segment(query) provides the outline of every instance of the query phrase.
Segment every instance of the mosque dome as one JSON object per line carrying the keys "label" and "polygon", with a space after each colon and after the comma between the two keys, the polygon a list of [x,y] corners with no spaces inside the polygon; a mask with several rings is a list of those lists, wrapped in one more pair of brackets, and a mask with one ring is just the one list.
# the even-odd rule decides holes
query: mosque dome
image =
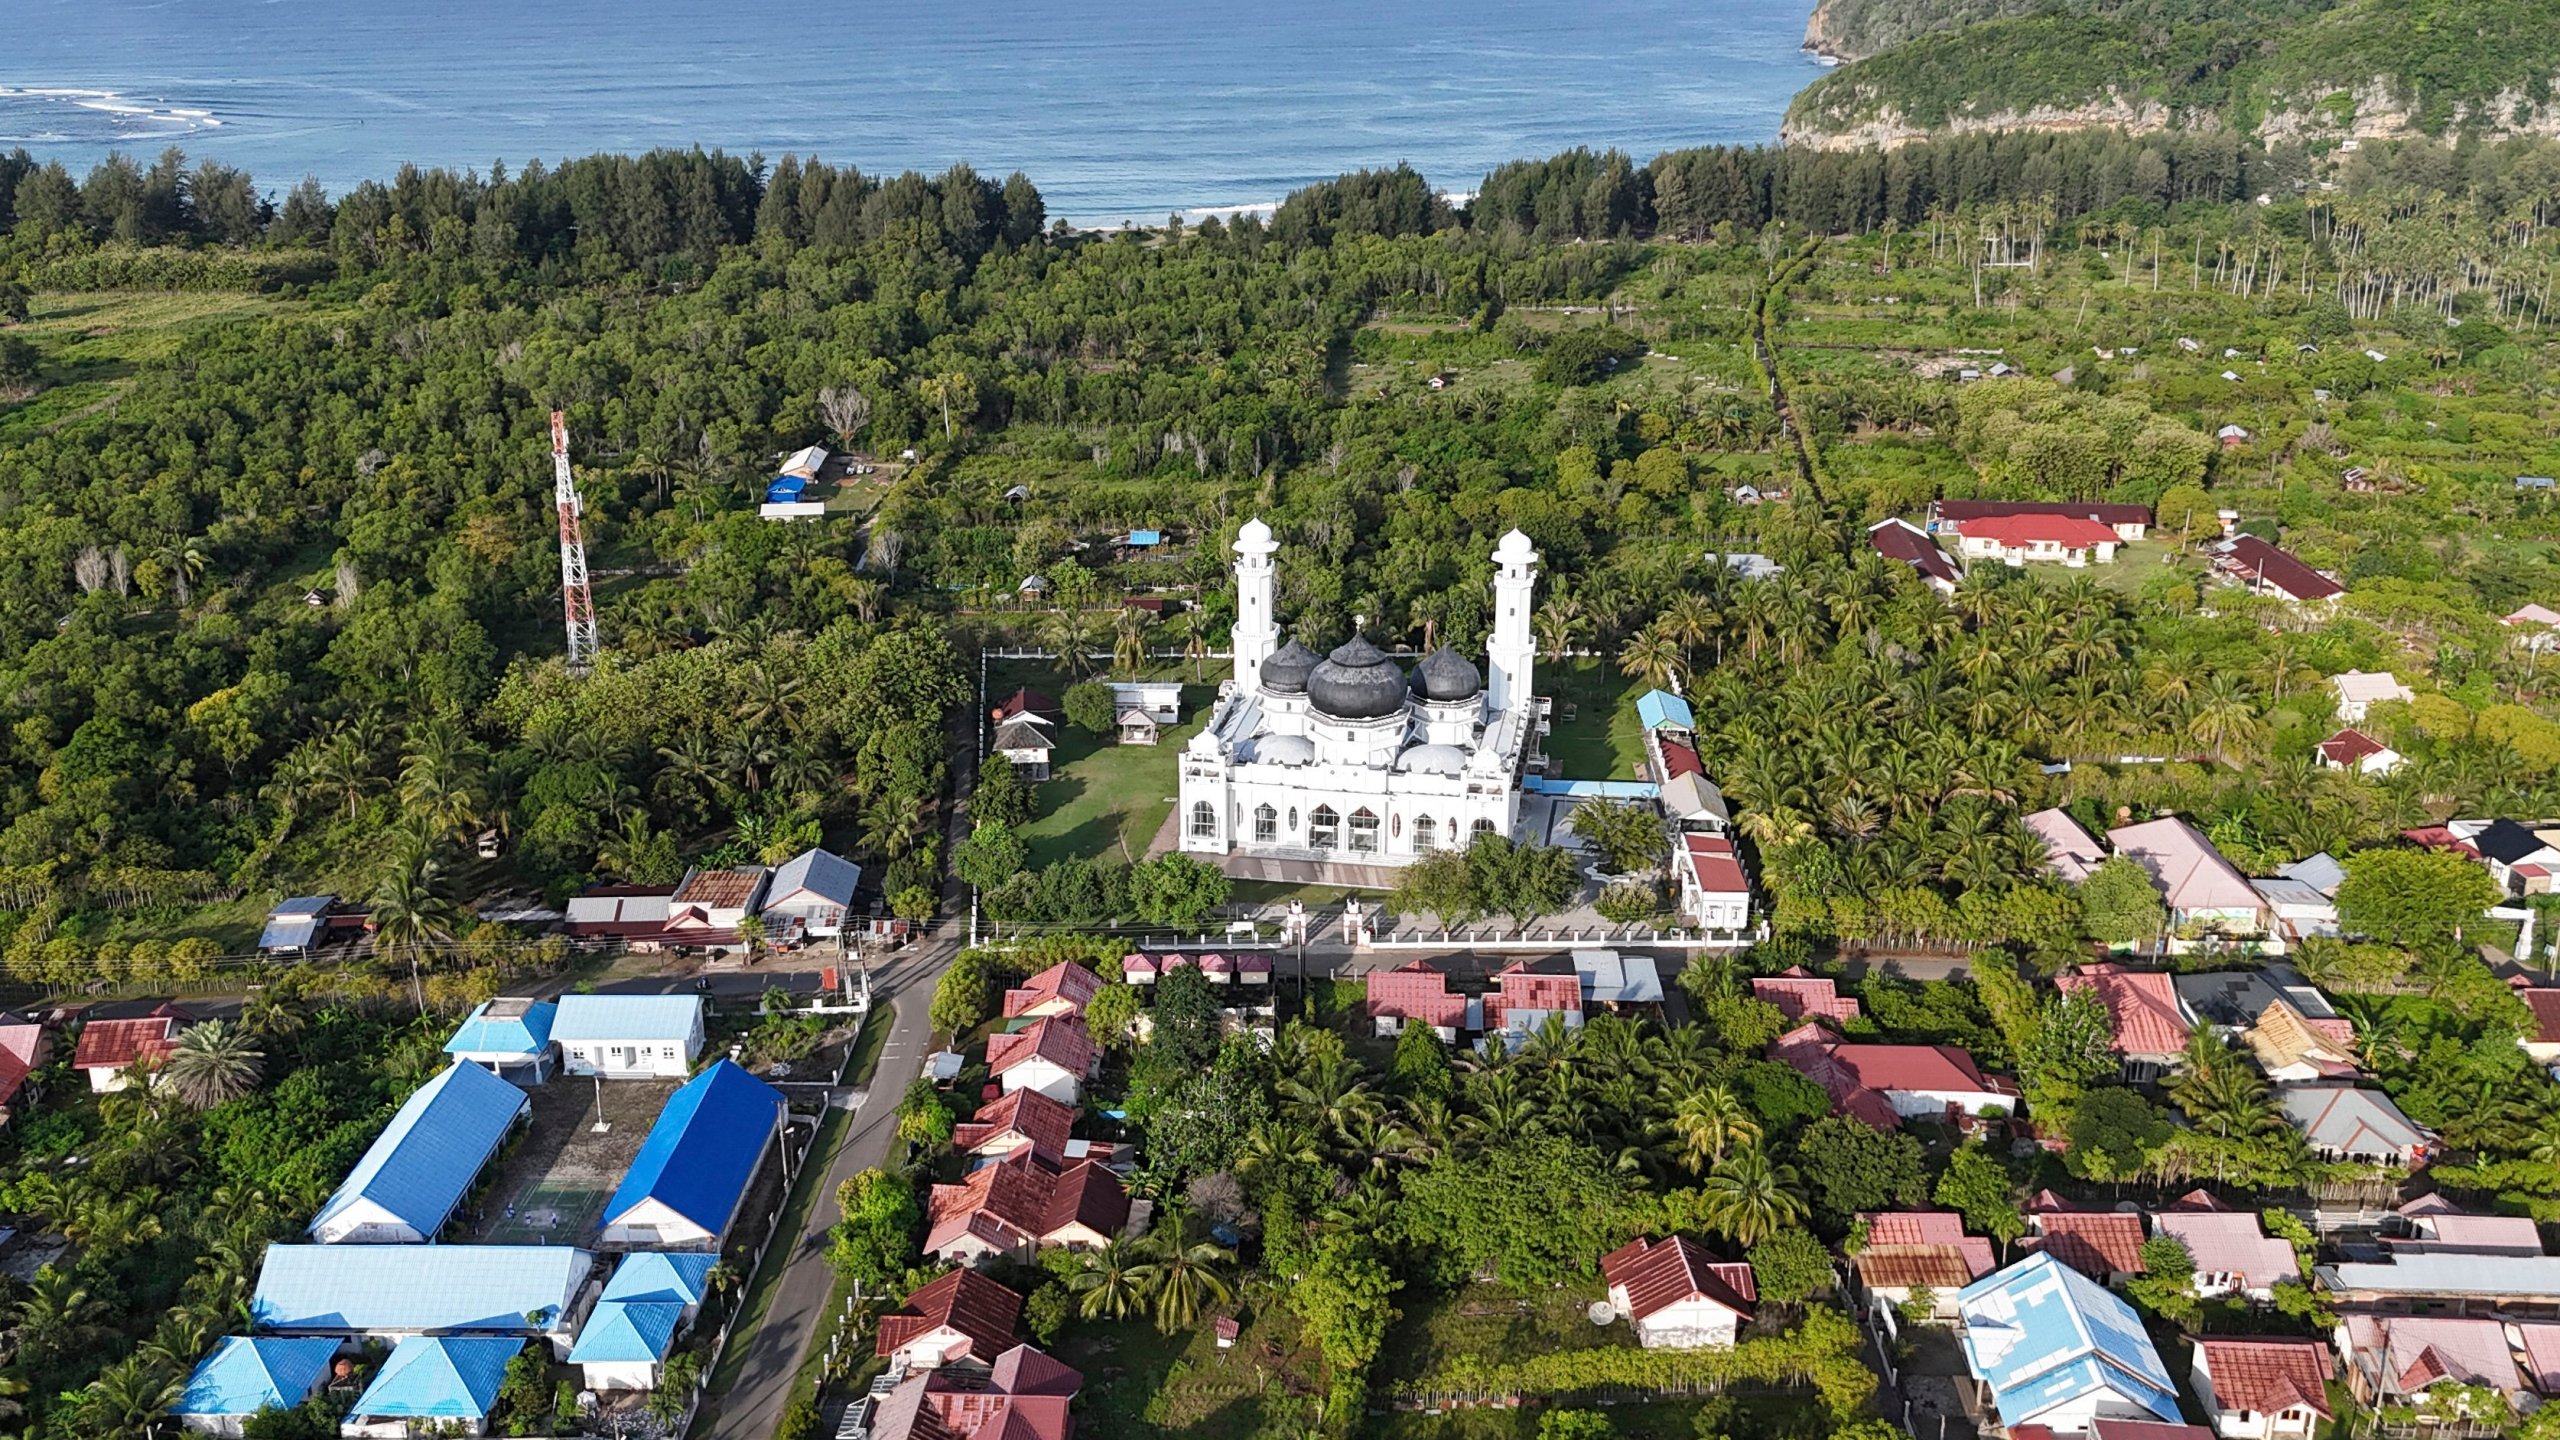
{"label": "mosque dome", "polygon": [[1450,646],[1444,645],[1417,665],[1413,673],[1412,689],[1426,700],[1438,702],[1464,701],[1480,695],[1483,690],[1482,675],[1478,668]]}
{"label": "mosque dome", "polygon": [[1460,774],[1464,769],[1467,757],[1464,751],[1457,746],[1442,744],[1425,744],[1410,748],[1397,757],[1395,768],[1399,772],[1452,776]]}
{"label": "mosque dome", "polygon": [[1261,689],[1274,694],[1297,694],[1306,692],[1310,675],[1321,661],[1317,655],[1292,638],[1262,664],[1259,674]]}
{"label": "mosque dome", "polygon": [[1402,712],[1408,697],[1408,680],[1404,673],[1364,637],[1356,635],[1311,670],[1306,689],[1313,707],[1324,715],[1343,720],[1376,719]]}
{"label": "mosque dome", "polygon": [[1249,763],[1273,764],[1287,766],[1301,766],[1313,763],[1316,751],[1311,740],[1298,735],[1265,735],[1252,740],[1242,758]]}

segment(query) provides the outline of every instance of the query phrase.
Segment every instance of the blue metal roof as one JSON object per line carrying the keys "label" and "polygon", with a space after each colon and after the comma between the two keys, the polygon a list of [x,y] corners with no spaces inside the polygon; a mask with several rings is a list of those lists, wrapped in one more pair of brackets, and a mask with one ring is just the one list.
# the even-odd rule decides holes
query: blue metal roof
{"label": "blue metal roof", "polygon": [[2047,1253],[2039,1253],[1964,1287],[1957,1297],[1965,1328],[1964,1342],[1972,1372],[1990,1386],[2003,1423],[2012,1426],[2029,1423],[2054,1406],[2101,1389],[2110,1389],[2172,1424],[2180,1418],[2175,1386],[2132,1308],[2123,1300]]}
{"label": "blue metal roof", "polygon": [[790,503],[800,500],[808,482],[805,477],[791,476],[782,476],[770,483],[766,495],[767,503]]}
{"label": "blue metal roof", "polygon": [[671,1096],[605,1210],[606,1224],[615,1223],[644,1201],[654,1200],[707,1231],[721,1233],[744,1194],[785,1103],[781,1093],[724,1058],[705,1068]]}
{"label": "blue metal roof", "polygon": [[1129,533],[1127,544],[1134,547],[1150,547],[1160,544],[1162,539],[1160,531],[1155,529],[1132,529]]}
{"label": "blue metal roof", "polygon": [[444,1046],[448,1054],[491,1054],[537,1056],[549,1046],[557,1007],[547,1000],[530,1004],[520,1017],[493,1018],[488,1014],[492,1002],[484,1002],[475,1008]]}
{"label": "blue metal roof", "polygon": [[551,1036],[557,1042],[625,1041],[684,1042],[693,1036],[703,1004],[700,995],[618,995],[568,994],[559,998]]}
{"label": "blue metal roof", "polygon": [[799,890],[806,889],[840,905],[849,905],[854,897],[861,873],[858,866],[825,849],[813,848],[791,858],[775,870],[765,892],[767,906]]}
{"label": "blue metal roof", "polygon": [[523,1090],[476,1065],[458,1061],[411,1095],[311,1223],[313,1232],[360,1202],[368,1200],[406,1223],[423,1237],[431,1237],[441,1227],[530,1102]]}
{"label": "blue metal roof", "polygon": [[361,1416],[443,1419],[481,1419],[493,1409],[509,1363],[523,1348],[519,1339],[436,1337],[421,1337],[400,1340],[349,1414]]}
{"label": "blue metal roof", "polygon": [[[346,1334],[415,1331],[477,1331],[524,1335],[552,1327],[588,1272],[593,1259],[587,1251],[565,1246],[274,1244],[265,1253],[252,1304],[253,1319],[265,1329]],[[542,1321],[530,1324],[526,1317],[537,1312]]]}
{"label": "blue metal roof", "polygon": [[698,1305],[708,1293],[707,1276],[719,1258],[711,1254],[644,1251],[627,1254],[603,1288],[601,1299]]}
{"label": "blue metal roof", "polygon": [[1695,731],[1694,715],[1686,701],[1666,691],[1654,689],[1639,697],[1637,704],[1640,720],[1647,731],[1668,727]]}
{"label": "blue metal roof", "polygon": [[568,1359],[570,1364],[658,1361],[668,1354],[685,1309],[682,1304],[639,1301],[611,1300],[600,1302],[588,1318]]}
{"label": "blue metal roof", "polygon": [[340,1343],[332,1338],[226,1337],[193,1371],[181,1399],[171,1413],[182,1416],[244,1416],[269,1407],[290,1408],[300,1405],[325,1378]]}

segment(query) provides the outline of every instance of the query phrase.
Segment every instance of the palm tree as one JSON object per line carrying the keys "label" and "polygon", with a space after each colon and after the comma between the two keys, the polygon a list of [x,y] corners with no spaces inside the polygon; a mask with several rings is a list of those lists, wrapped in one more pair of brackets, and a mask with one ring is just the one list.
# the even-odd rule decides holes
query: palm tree
{"label": "palm tree", "polygon": [[14,1353],[23,1361],[38,1361],[82,1347],[102,1332],[108,1306],[68,1271],[48,1264],[40,1269],[25,1299],[20,1302],[9,1329]]}
{"label": "palm tree", "polygon": [[1146,661],[1148,630],[1151,618],[1147,612],[1132,605],[1125,605],[1114,617],[1113,657],[1115,665],[1126,675],[1134,680]]}
{"label": "palm tree", "polygon": [[2210,750],[2218,762],[2229,763],[2234,751],[2251,747],[2261,727],[2245,683],[2238,676],[2216,672],[2196,691],[2187,729],[2190,737]]}
{"label": "palm tree", "polygon": [[163,1068],[165,1080],[179,1097],[198,1110],[208,1109],[249,1092],[261,1077],[264,1053],[246,1030],[216,1018],[190,1027],[181,1033]]}
{"label": "palm tree", "polygon": [[1707,1226],[1748,1247],[1805,1217],[1807,1205],[1796,1191],[1797,1179],[1792,1168],[1773,1164],[1761,1148],[1751,1146],[1738,1150],[1706,1177],[1700,1188]]}
{"label": "palm tree", "polygon": [[157,1423],[177,1404],[185,1389],[179,1372],[154,1364],[149,1357],[135,1354],[110,1367],[78,1395],[73,1408],[80,1414],[79,1433],[101,1440],[149,1440]]}
{"label": "palm tree", "polygon": [[1232,1301],[1234,1289],[1222,1267],[1235,1260],[1233,1251],[1206,1241],[1186,1246],[1181,1243],[1178,1219],[1168,1223],[1168,1232],[1149,1249],[1154,1258],[1131,1268],[1131,1280],[1138,1289],[1151,1296],[1157,1328],[1166,1333],[1195,1325],[1209,1305]]}
{"label": "palm tree", "polygon": [[1087,1318],[1121,1319],[1141,1306],[1143,1300],[1136,1271],[1140,1265],[1133,1247],[1115,1238],[1098,1249],[1081,1253],[1078,1270],[1068,1278],[1069,1289],[1081,1293],[1080,1312]]}
{"label": "palm tree", "polygon": [[1656,624],[1640,630],[1622,646],[1617,657],[1622,673],[1660,689],[1676,689],[1676,677],[1685,659],[1681,646]]}
{"label": "palm tree", "polygon": [[442,892],[442,868],[430,845],[419,839],[395,854],[372,898],[376,953],[408,963],[415,1004],[422,1015],[425,1009],[419,969],[420,952],[451,939],[460,912]]}
{"label": "palm tree", "polygon": [[1702,1173],[1722,1165],[1730,1148],[1757,1145],[1761,1135],[1760,1126],[1730,1086],[1711,1085],[1684,1095],[1674,1108],[1667,1123],[1691,1169]]}

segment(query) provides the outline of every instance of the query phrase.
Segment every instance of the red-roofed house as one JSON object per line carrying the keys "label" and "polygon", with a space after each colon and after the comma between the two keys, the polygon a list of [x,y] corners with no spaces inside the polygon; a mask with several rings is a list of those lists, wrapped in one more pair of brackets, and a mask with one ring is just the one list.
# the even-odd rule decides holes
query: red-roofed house
{"label": "red-roofed house", "polygon": [[1080,1018],[1058,1016],[1040,1020],[1018,1032],[990,1036],[987,1043],[988,1074],[1001,1082],[1005,1092],[1032,1088],[1069,1106],[1078,1103],[1082,1084],[1098,1073],[1100,1056]]}
{"label": "red-roofed house", "polygon": [[0,1011],[0,1123],[5,1123],[17,1104],[20,1093],[32,1072],[45,1064],[50,1054],[49,1036],[40,1022],[19,1013]]}
{"label": "red-roofed house", "polygon": [[2031,1210],[2028,1216],[2030,1235],[2020,1242],[2023,1249],[2048,1251],[2057,1260],[2104,1284],[2113,1285],[2144,1271],[2139,1252],[2146,1236],[2143,1217],[2137,1213],[2076,1210]]}
{"label": "red-roofed house", "polygon": [[1843,1043],[1817,1023],[1808,1022],[1772,1043],[1771,1057],[1806,1074],[1830,1094],[1839,1110],[1877,1129],[1895,1129],[1907,1118],[1959,1121],[1989,1112],[2004,1115],[2015,1112],[2019,1096],[2013,1083],[1981,1075],[1967,1051],[1950,1046]]}
{"label": "red-roofed house", "polygon": [[901,1306],[879,1318],[875,1354],[900,1357],[908,1369],[929,1369],[965,1361],[990,1366],[1012,1345],[1024,1299],[1019,1294],[975,1271],[964,1268],[947,1273],[912,1293]]}
{"label": "red-roofed house", "polygon": [[2027,516],[2062,516],[2096,521],[2111,528],[2123,543],[2142,541],[2153,516],[2149,507],[2130,503],[2070,501],[2053,502],[1943,499],[1931,504],[1929,515],[1933,527],[1942,529],[1972,521]]}
{"label": "red-roofed house", "polygon": [[1582,1012],[1582,991],[1579,971],[1569,956],[1551,956],[1516,962],[1494,973],[1497,990],[1486,995],[1483,1002],[1486,1029],[1532,1029],[1550,1014],[1572,1017],[1570,1023],[1578,1023]]}
{"label": "red-roofed house", "polygon": [[[2501,1320],[2484,1317],[2385,1315],[2357,1313],[2341,1317],[2342,1350],[2349,1387],[2358,1400],[2369,1405],[2412,1405],[2429,1389],[2438,1385],[2486,1386],[2511,1401],[2527,1390]],[[2474,1417],[2499,1427],[2511,1417],[2501,1413]]]}
{"label": "red-roofed house", "polygon": [[1100,991],[1103,982],[1095,972],[1075,962],[1061,962],[1028,978],[1022,986],[1005,991],[1002,1013],[1005,1018],[1033,1017],[1037,1018],[1059,1015],[1081,1016],[1087,1003]]}
{"label": "red-roofed house", "polygon": [[1644,1348],[1731,1348],[1740,1324],[1749,1319],[1756,1297],[1756,1282],[1748,1263],[1719,1261],[1685,1235],[1659,1241],[1641,1238],[1601,1258],[1601,1267],[1612,1305],[1626,1317]]}
{"label": "red-roofed house", "polygon": [[1014,1089],[982,1107],[971,1120],[954,1127],[953,1144],[965,1154],[1002,1158],[1027,1149],[1034,1156],[1055,1165],[1064,1165],[1076,1113],[1076,1107],[1054,1099],[1035,1088]]}
{"label": "red-roofed house", "polygon": [[1082,1383],[1082,1374],[1026,1344],[1000,1355],[987,1375],[943,1369],[911,1375],[882,1395],[868,1429],[872,1440],[1072,1440],[1076,1427],[1069,1405]]}
{"label": "red-roofed house", "polygon": [[2528,1006],[2533,1018],[2533,1030],[2519,1038],[2519,1042],[2533,1060],[2547,1066],[2560,1062],[2560,988],[2542,987],[2526,987],[2517,992]]}
{"label": "red-roofed house", "polygon": [[1702,929],[1733,932],[1747,930],[1751,924],[1750,887],[1732,842],[1719,836],[1687,832],[1679,837],[1682,849],[1678,871],[1680,887],[1679,909],[1685,918]]}
{"label": "red-roofed house", "polygon": [[1662,771],[1659,779],[1664,782],[1683,775],[1704,776],[1704,767],[1695,749],[1685,744],[1656,736],[1656,747],[1660,755]]}
{"label": "red-roofed house", "polygon": [[2081,966],[2056,978],[2055,986],[2065,994],[2092,993],[2109,1012],[2114,1048],[2122,1058],[2127,1078],[2138,1081],[2152,1078],[2168,1069],[2181,1057],[2193,1028],[2167,973],[2135,970],[2109,962]]}
{"label": "red-roofed house", "polygon": [[926,1207],[929,1229],[924,1250],[944,1260],[970,1264],[989,1255],[1006,1255],[1029,1264],[1039,1249],[1057,1247],[1076,1250],[1097,1249],[1119,1234],[1129,1220],[1130,1202],[1118,1179],[1096,1162],[1081,1161],[1055,1172],[1031,1156],[1016,1156],[976,1170],[956,1185],[934,1185]]}
{"label": "red-roofed house", "polygon": [[1944,595],[1952,595],[1961,577],[1953,562],[1926,532],[1899,518],[1888,518],[1870,526],[1868,531],[1870,546],[1881,555],[1910,565],[1927,585]]}
{"label": "red-roofed house", "polygon": [[2325,1389],[2336,1365],[2328,1344],[2314,1339],[2257,1339],[2201,1338],[2196,1341],[2192,1366],[2193,1389],[2212,1416],[2215,1432],[2229,1440],[2310,1440],[2320,1420],[2334,1417]]}
{"label": "red-roofed house", "polygon": [[2355,728],[2344,728],[2322,741],[2315,748],[2323,768],[2344,771],[2351,770],[2363,775],[2387,775],[2404,763],[2404,757],[2378,740]]}
{"label": "red-roofed house", "polygon": [[2301,1278],[2296,1254],[2289,1241],[2266,1234],[2256,1213],[2175,1209],[2155,1212],[2151,1220],[2156,1234],[2175,1237],[2187,1246],[2193,1263],[2195,1293],[2207,1299],[2235,1293],[2260,1303],[2272,1302],[2274,1286],[2280,1281]]}
{"label": "red-roofed house", "polygon": [[1853,1259],[1861,1287],[1875,1306],[1898,1309],[1924,1288],[1934,1296],[1933,1320],[1957,1318],[1956,1292],[1994,1269],[1993,1247],[1987,1238],[1964,1234],[1962,1217],[1954,1212],[1908,1211],[1860,1215],[1866,1227],[1866,1244]]}
{"label": "red-roofed house", "polygon": [[1961,554],[1968,560],[1996,560],[2015,567],[2030,563],[2056,562],[2077,567],[2092,563],[2113,563],[2120,537],[2114,528],[2085,517],[2064,515],[2008,515],[1961,521],[1955,526]]}
{"label": "red-roofed house", "polygon": [[2257,594],[2274,596],[2296,604],[2323,605],[2344,593],[2344,587],[2283,550],[2256,535],[2242,534],[2213,544],[2214,566],[2219,572]]}
{"label": "red-roofed house", "polygon": [[1776,976],[1756,977],[1750,982],[1754,997],[1775,1006],[1791,1025],[1811,1018],[1844,1022],[1859,1015],[1860,1007],[1857,998],[1838,996],[1833,979],[1813,976],[1800,966],[1793,966]]}
{"label": "red-roofed house", "polygon": [[190,1018],[176,1006],[164,1003],[142,1017],[88,1020],[81,1027],[72,1065],[86,1074],[93,1093],[112,1093],[126,1087],[128,1068],[138,1065],[147,1070],[155,1068],[176,1049],[176,1036]]}
{"label": "red-roofed house", "polygon": [[1425,960],[1417,959],[1391,970],[1370,972],[1366,978],[1368,1011],[1377,1035],[1398,1035],[1407,1023],[1429,1026],[1445,1042],[1455,1043],[1467,1008],[1466,998],[1449,992],[1446,975]]}

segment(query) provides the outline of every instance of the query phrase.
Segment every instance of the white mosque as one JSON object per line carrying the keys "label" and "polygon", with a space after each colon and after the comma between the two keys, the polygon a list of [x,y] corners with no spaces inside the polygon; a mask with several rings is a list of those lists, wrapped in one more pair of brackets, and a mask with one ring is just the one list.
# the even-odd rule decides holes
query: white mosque
{"label": "white mosque", "polygon": [[1293,639],[1283,646],[1274,613],[1276,543],[1268,526],[1257,518],[1244,525],[1235,546],[1239,607],[1233,635],[1234,679],[1223,688],[1209,723],[1182,754],[1179,785],[1180,849],[1199,855],[1273,860],[1267,878],[1290,878],[1285,861],[1397,867],[1432,849],[1464,847],[1477,834],[1512,834],[1519,812],[1523,765],[1538,718],[1533,686],[1532,596],[1540,557],[1521,531],[1507,533],[1493,554],[1495,611],[1485,670],[1446,645],[1406,671],[1358,634],[1321,659]]}

